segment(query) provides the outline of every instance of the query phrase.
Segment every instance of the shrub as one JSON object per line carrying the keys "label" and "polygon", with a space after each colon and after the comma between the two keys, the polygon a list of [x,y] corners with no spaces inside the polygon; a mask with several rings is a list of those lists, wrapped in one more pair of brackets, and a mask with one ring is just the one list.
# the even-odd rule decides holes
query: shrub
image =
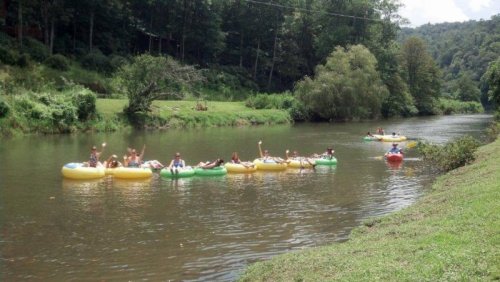
{"label": "shrub", "polygon": [[465,102],[456,100],[440,98],[437,107],[437,111],[447,115],[465,113],[482,113],[484,110],[479,102]]}
{"label": "shrub", "polygon": [[44,44],[37,40],[33,39],[29,37],[27,37],[23,40],[23,44],[22,51],[25,53],[29,54],[29,56],[33,59],[38,62],[42,62],[46,60],[49,56],[50,54],[48,49]]}
{"label": "shrub", "polygon": [[293,96],[287,92],[283,94],[274,94],[270,95],[266,94],[259,94],[249,97],[245,102],[245,106],[256,109],[278,109],[287,110],[293,120],[298,121],[303,121],[309,119],[309,114],[305,106],[298,100]]}
{"label": "shrub", "polygon": [[116,71],[117,70],[124,65],[128,63],[128,60],[124,57],[117,55],[112,55],[110,60],[110,64],[112,71]]}
{"label": "shrub", "polygon": [[0,118],[6,117],[10,110],[10,107],[8,103],[3,100],[0,100]]}
{"label": "shrub", "polygon": [[60,54],[56,54],[47,58],[44,62],[44,64],[51,68],[58,70],[65,71],[66,71],[70,68],[70,64],[68,59],[64,56]]}
{"label": "shrub", "polygon": [[15,38],[14,38],[3,32],[0,32],[0,46],[10,47],[14,45],[15,43]]}
{"label": "shrub", "polygon": [[6,48],[2,46],[0,46],[0,62],[1,62],[8,65],[14,65],[17,63],[18,57],[19,56],[17,52],[14,51],[9,48]]}
{"label": "shrub", "polygon": [[429,161],[440,171],[449,171],[462,166],[471,162],[475,159],[474,152],[479,146],[479,142],[471,136],[464,136],[443,146],[435,145],[419,142],[417,148],[423,156],[424,160]]}
{"label": "shrub", "polygon": [[76,92],[72,100],[74,105],[76,109],[78,120],[83,121],[90,119],[96,116],[97,112],[96,107],[96,95],[90,91],[85,89]]}
{"label": "shrub", "polygon": [[81,62],[82,66],[86,68],[87,69],[109,74],[113,71],[109,58],[103,54],[98,50],[96,50],[87,54],[82,58]]}

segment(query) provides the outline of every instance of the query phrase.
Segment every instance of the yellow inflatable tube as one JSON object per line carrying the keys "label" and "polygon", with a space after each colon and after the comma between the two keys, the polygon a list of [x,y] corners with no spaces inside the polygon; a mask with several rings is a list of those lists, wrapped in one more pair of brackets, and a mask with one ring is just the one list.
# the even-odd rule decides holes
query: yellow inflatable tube
{"label": "yellow inflatable tube", "polygon": [[406,141],[407,139],[407,137],[406,136],[402,136],[396,135],[397,136],[389,135],[373,135],[381,141],[390,142],[397,142]]}
{"label": "yellow inflatable tube", "polygon": [[255,159],[253,163],[256,165],[258,171],[259,170],[264,170],[279,171],[286,170],[287,166],[287,163],[285,162],[281,162],[281,163],[270,160]]}
{"label": "yellow inflatable tube", "polygon": [[152,170],[149,168],[139,168],[121,167],[117,167],[119,168],[109,169],[106,170],[113,170],[112,174],[115,178],[124,179],[135,179],[148,178],[152,176]]}
{"label": "yellow inflatable tube", "polygon": [[288,167],[291,168],[313,168],[315,164],[315,161],[313,160],[308,161],[304,159],[305,160],[294,160],[296,159],[287,161],[288,163]]}
{"label": "yellow inflatable tube", "polygon": [[257,166],[251,163],[248,163],[252,165],[249,165],[245,166],[241,164],[230,163],[226,163],[225,166],[226,170],[227,168],[228,173],[249,173],[254,172],[257,170]]}
{"label": "yellow inflatable tube", "polygon": [[83,166],[83,163],[68,163],[63,166],[61,172],[64,177],[70,179],[81,180],[96,179],[101,178],[105,176],[105,171],[104,167],[87,167]]}

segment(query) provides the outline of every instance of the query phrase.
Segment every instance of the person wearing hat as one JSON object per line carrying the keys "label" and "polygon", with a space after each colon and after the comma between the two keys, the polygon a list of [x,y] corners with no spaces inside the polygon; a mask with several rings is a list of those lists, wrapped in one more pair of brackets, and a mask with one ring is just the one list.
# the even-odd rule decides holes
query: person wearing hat
{"label": "person wearing hat", "polygon": [[186,167],[185,161],[182,158],[181,160],[181,155],[178,151],[174,156],[174,159],[172,159],[168,167],[172,174],[174,173],[178,173],[179,171],[179,169]]}
{"label": "person wearing hat", "polygon": [[99,158],[102,153],[102,152],[104,149],[106,144],[104,142],[102,145],[103,150],[100,152],[97,151],[97,147],[95,146],[94,145],[91,149],[91,153],[89,159],[88,166],[91,167],[96,167],[99,165],[101,165],[99,161]]}
{"label": "person wearing hat", "polygon": [[393,142],[392,147],[386,154],[399,154],[397,153],[403,154],[403,151],[399,148],[398,147],[398,143],[394,143]]}

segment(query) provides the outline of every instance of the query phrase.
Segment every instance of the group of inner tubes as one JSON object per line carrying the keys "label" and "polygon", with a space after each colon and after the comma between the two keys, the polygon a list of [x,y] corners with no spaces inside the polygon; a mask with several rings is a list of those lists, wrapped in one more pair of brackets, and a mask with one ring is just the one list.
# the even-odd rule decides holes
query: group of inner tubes
{"label": "group of inner tubes", "polygon": [[[139,155],[137,150],[132,148],[127,149],[128,154],[123,156],[123,162],[118,161],[118,157],[114,154],[101,163],[99,160],[106,146],[106,142],[101,145],[103,149],[99,152],[96,146],[91,147],[90,157],[88,162],[83,163],[83,167],[94,167],[115,168],[119,167],[140,168],[160,169],[165,168],[175,173],[175,170],[187,167],[186,163],[181,157],[179,152],[175,153],[174,157],[167,167],[157,160],[147,161],[143,161],[146,146],[144,145]],[[334,151],[332,147],[328,147],[324,153],[318,154],[314,154],[309,157],[305,157],[299,156],[298,151],[293,151],[291,155],[289,150],[286,150],[286,158],[276,157],[271,156],[268,150],[262,150],[261,145],[263,141],[259,141],[258,144],[260,156],[257,160],[266,163],[287,164],[293,161],[299,161],[303,163],[305,169],[309,167],[314,168],[318,159],[336,160],[333,155]],[[193,167],[205,169],[211,169],[224,165],[224,159],[218,158],[212,161],[200,162]],[[238,164],[250,168],[257,166],[255,162],[241,161],[237,152],[233,152],[230,161],[231,164]]]}

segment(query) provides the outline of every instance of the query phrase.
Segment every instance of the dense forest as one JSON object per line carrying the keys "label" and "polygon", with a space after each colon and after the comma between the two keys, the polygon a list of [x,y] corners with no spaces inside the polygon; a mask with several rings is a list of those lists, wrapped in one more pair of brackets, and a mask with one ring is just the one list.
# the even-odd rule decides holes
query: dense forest
{"label": "dense forest", "polygon": [[[443,72],[443,90],[442,95],[465,100],[478,101],[481,99],[483,105],[492,106],[487,95],[489,88],[488,84],[483,77],[487,70],[489,63],[495,61],[500,55],[500,15],[496,15],[489,20],[471,21],[460,23],[427,24],[414,29],[403,28],[399,35],[399,41],[404,42],[410,37],[416,36],[424,39],[427,44],[430,53]],[[461,90],[465,89],[471,89],[467,92]]]}
{"label": "dense forest", "polygon": [[[0,12],[0,88],[4,94],[24,92],[48,91],[46,85],[52,85],[57,92],[63,93],[79,84],[103,97],[128,97],[129,104],[124,113],[149,112],[152,99],[171,99],[247,100],[247,106],[258,108],[274,107],[288,109],[295,120],[341,120],[481,111],[479,101],[486,105],[492,105],[496,97],[500,48],[500,15],[485,21],[421,26],[415,29],[400,29],[405,20],[397,13],[402,4],[397,0],[281,0],[277,1],[251,0],[92,0],[85,1],[64,0],[3,0]],[[16,101],[0,97],[0,109],[9,109]],[[82,103],[94,100],[82,96]]]}

